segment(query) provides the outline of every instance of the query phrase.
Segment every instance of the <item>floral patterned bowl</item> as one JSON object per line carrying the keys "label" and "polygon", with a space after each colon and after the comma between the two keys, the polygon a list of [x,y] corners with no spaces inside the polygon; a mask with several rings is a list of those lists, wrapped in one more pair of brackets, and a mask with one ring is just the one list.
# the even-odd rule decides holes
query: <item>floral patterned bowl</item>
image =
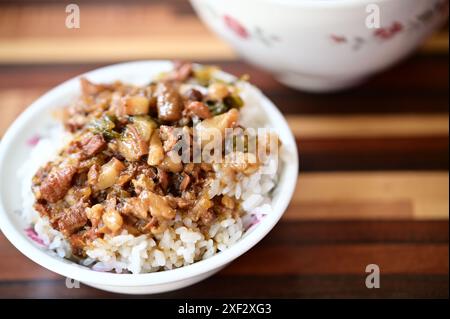
{"label": "floral patterned bowl", "polygon": [[392,65],[413,51],[434,30],[448,17],[448,0],[339,0],[334,1],[316,0],[247,0],[240,1],[220,0],[191,0],[193,6],[202,20],[215,32],[236,49],[238,53],[250,62],[271,72],[281,82],[292,87],[308,91],[329,91],[342,89],[355,85],[374,73]]}

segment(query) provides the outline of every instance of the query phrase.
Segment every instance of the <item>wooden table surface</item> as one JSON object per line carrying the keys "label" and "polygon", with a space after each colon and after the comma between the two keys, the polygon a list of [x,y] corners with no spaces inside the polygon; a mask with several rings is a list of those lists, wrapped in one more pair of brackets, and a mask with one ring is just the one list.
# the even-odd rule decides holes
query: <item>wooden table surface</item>
{"label": "wooden table surface", "polygon": [[[185,1],[79,1],[81,12],[81,29],[69,30],[64,27],[65,14],[63,2],[21,0],[16,2],[0,1],[0,136],[27,105],[50,88],[77,74],[114,62],[145,58],[181,58],[216,64],[235,74],[248,73],[254,83],[268,95],[286,116],[297,139],[300,152],[301,166],[297,188],[291,204],[280,222],[261,243],[213,277],[191,287],[152,297],[284,297],[288,298],[309,297],[445,297],[449,297],[449,247],[448,102],[448,32],[444,30],[436,34],[414,55],[394,68],[376,76],[362,86],[345,92],[321,95],[303,93],[289,89],[275,82],[268,73],[250,66],[236,57],[232,50],[203,27]],[[67,289],[63,278],[38,266],[19,253],[0,233],[0,297],[25,298],[124,297],[80,285],[80,289]],[[381,289],[367,289],[365,285],[365,266],[376,263],[381,269]]]}

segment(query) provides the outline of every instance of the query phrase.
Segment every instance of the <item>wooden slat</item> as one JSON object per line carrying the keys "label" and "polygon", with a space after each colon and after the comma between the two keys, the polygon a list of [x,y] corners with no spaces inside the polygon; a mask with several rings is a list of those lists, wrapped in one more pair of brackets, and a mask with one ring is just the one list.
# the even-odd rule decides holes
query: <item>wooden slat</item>
{"label": "wooden slat", "polygon": [[448,191],[449,177],[447,172],[360,172],[356,173],[341,172],[337,173],[300,173],[296,191],[290,207],[283,218],[288,219],[358,219],[362,218],[377,219],[381,218],[400,219],[408,218],[417,219],[448,219],[449,213]]}
{"label": "wooden slat", "polygon": [[123,38],[117,37],[113,39],[94,38],[80,39],[49,39],[37,38],[0,41],[0,63],[75,63],[98,62],[103,63],[124,60],[157,59],[181,59],[224,60],[237,58],[228,45],[213,37],[201,37],[194,35],[180,35],[169,38],[162,36]]}
{"label": "wooden slat", "polygon": [[425,42],[421,48],[421,51],[428,54],[434,53],[432,54],[439,53],[448,52],[449,48],[449,41],[448,32],[441,32],[436,34],[430,38]]}
{"label": "wooden slat", "polygon": [[282,219],[276,226],[262,241],[260,245],[281,244],[314,245],[331,244],[343,244],[347,245],[354,244],[415,244],[425,243],[434,244],[443,244],[448,243],[449,238],[448,227],[448,221],[438,220],[424,220],[420,221],[408,220],[379,219],[365,220],[327,220],[318,218],[318,219],[309,220],[305,219],[293,220]]}
{"label": "wooden slat", "polygon": [[403,199],[384,200],[374,199],[361,200],[353,199],[344,200],[342,199],[331,199],[326,194],[324,199],[320,201],[314,200],[303,199],[297,203],[291,203],[283,219],[292,220],[307,220],[311,219],[326,220],[362,220],[366,219],[375,220],[384,220],[388,219],[399,220],[408,220],[414,218],[414,208],[411,200]]}
{"label": "wooden slat", "polygon": [[369,137],[381,137],[385,136],[394,137],[408,137],[410,138],[420,136],[446,136],[449,132],[448,114],[428,115],[383,115],[367,114],[369,115],[329,116],[288,116],[287,120],[295,136],[303,138],[322,138],[331,137],[335,138],[356,137],[364,138]]}
{"label": "wooden slat", "polygon": [[288,276],[257,276],[253,275],[239,276],[216,275],[200,283],[184,289],[162,294],[138,296],[114,294],[94,289],[83,284],[77,289],[67,289],[63,279],[53,280],[0,282],[0,295],[11,298],[66,298],[71,299],[82,298],[174,298],[182,300],[188,298],[228,298],[232,299],[241,298],[443,298],[448,299],[448,275],[386,275],[381,278],[381,289],[366,289],[364,275],[352,275],[346,276],[338,275]]}
{"label": "wooden slat", "polygon": [[341,138],[335,139],[331,137],[316,139],[304,139],[300,136],[297,140],[300,156],[300,162],[301,170],[306,171],[340,171],[383,170],[448,170],[449,165],[448,144],[448,136],[436,137],[429,137],[393,138],[389,137],[367,138]]}
{"label": "wooden slat", "polygon": [[342,274],[360,274],[364,271],[366,266],[372,263],[378,264],[383,274],[415,274],[426,273],[436,275],[448,275],[449,267],[448,262],[449,256],[447,244],[437,245],[410,245],[406,244],[398,245],[383,244],[379,245],[366,245],[362,244],[349,246],[343,245],[330,245],[296,246],[286,244],[282,246],[267,245],[264,249],[253,249],[224,270],[224,274],[235,275],[308,275],[317,274],[321,275]]}

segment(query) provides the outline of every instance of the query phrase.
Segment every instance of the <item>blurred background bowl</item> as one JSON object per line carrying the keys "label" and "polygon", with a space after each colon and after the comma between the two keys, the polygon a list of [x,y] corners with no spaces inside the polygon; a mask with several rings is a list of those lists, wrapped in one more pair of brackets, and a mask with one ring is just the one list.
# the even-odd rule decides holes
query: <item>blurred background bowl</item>
{"label": "blurred background bowl", "polygon": [[[243,57],[251,63],[271,72],[279,81],[291,87],[303,90],[318,92],[343,89],[356,85],[369,76],[394,64],[415,50],[448,16],[448,0],[342,0],[338,1],[261,0],[231,1],[217,0],[191,0],[192,5],[205,24],[229,44]],[[380,20],[379,28],[372,28],[365,21],[374,22],[372,18],[378,14]]]}

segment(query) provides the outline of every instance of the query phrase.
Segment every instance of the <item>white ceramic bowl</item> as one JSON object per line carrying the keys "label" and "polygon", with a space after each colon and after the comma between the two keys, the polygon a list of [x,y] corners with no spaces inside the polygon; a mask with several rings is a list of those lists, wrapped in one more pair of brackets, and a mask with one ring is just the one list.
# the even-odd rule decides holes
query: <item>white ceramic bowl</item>
{"label": "white ceramic bowl", "polygon": [[[369,76],[392,65],[413,51],[434,30],[448,17],[448,0],[244,0],[240,1],[218,0],[190,0],[202,20],[216,33],[233,47],[243,57],[253,64],[269,71],[281,82],[291,87],[309,91],[329,91],[347,88],[360,82]],[[376,5],[380,14],[380,29],[375,29],[366,27],[366,20],[372,11]]]}
{"label": "white ceramic bowl", "polygon": [[[284,118],[275,106],[255,88],[255,94],[259,95],[263,112],[267,114],[271,125],[276,129],[286,148],[290,150],[290,160],[285,163],[273,199],[273,213],[267,216],[232,247],[208,259],[178,269],[146,274],[121,274],[97,272],[67,260],[52,256],[29,239],[23,230],[27,227],[17,212],[21,209],[20,182],[17,178],[17,171],[27,157],[30,150],[26,143],[29,139],[54,121],[51,116],[51,110],[66,105],[80,93],[78,76],[56,87],[33,103],[28,109],[19,116],[1,140],[0,149],[0,226],[3,233],[18,250],[35,262],[48,269],[61,275],[100,289],[115,292],[136,294],[164,292],[184,287],[204,279],[218,271],[255,245],[273,228],[284,212],[291,199],[297,181],[298,169],[298,160],[295,140]],[[167,61],[144,61],[119,64],[103,68],[84,74],[87,78],[96,82],[111,82],[116,80],[139,85],[147,84],[151,78],[161,72],[171,70],[172,64]]]}

